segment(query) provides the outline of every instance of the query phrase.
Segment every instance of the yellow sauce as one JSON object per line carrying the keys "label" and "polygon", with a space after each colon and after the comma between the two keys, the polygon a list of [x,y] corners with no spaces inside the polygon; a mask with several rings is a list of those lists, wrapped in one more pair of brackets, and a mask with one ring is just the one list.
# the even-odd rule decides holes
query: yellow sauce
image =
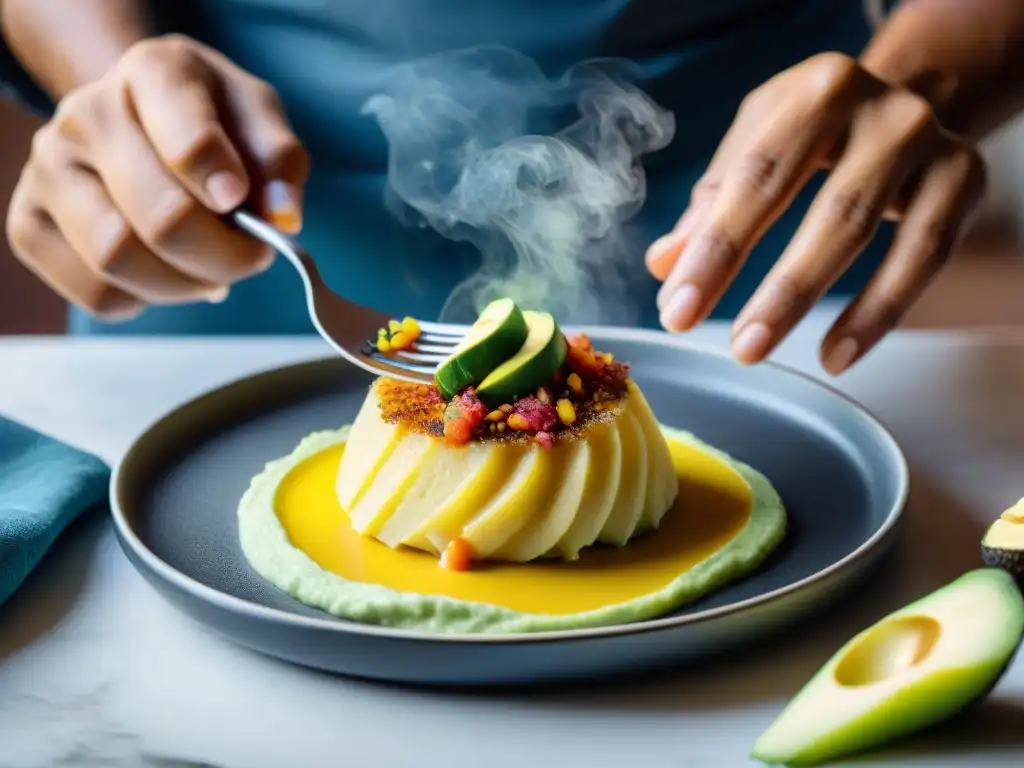
{"label": "yellow sauce", "polygon": [[753,498],[749,486],[732,467],[694,446],[670,440],[670,449],[681,487],[674,508],[664,517],[658,530],[642,535],[621,549],[598,546],[585,549],[576,562],[538,561],[526,564],[474,563],[471,571],[453,572],[440,566],[436,557],[410,548],[392,549],[374,539],[356,534],[339,504],[334,487],[343,446],[322,451],[294,468],[281,482],[275,498],[276,512],[291,542],[323,568],[348,580],[378,584],[398,591],[447,596],[468,601],[483,602],[531,613],[568,614],[619,603],[659,590],[689,568],[718,551],[742,530],[751,512]]}

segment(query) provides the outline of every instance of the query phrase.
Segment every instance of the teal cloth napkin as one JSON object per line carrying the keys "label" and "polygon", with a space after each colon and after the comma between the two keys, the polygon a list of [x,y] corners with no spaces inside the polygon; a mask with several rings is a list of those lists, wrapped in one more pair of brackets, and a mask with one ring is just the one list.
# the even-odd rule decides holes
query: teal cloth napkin
{"label": "teal cloth napkin", "polygon": [[99,458],[41,434],[19,423],[0,417],[0,604],[4,603],[20,586],[41,560],[63,530],[85,511],[106,500],[108,492],[110,468]]}

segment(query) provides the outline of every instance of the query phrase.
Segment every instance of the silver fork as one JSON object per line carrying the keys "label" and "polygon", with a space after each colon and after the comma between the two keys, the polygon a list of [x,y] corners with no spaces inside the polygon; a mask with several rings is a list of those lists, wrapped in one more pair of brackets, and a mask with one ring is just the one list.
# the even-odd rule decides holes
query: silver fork
{"label": "silver fork", "polygon": [[307,305],[311,321],[322,337],[344,358],[371,373],[419,383],[432,383],[436,366],[449,355],[468,330],[468,326],[418,321],[422,332],[411,350],[394,351],[386,355],[378,351],[375,344],[378,329],[386,327],[391,316],[354,303],[336,294],[324,283],[311,256],[295,239],[268,223],[246,211],[239,210],[230,215],[236,226],[273,248],[290,262],[300,275],[305,288]]}

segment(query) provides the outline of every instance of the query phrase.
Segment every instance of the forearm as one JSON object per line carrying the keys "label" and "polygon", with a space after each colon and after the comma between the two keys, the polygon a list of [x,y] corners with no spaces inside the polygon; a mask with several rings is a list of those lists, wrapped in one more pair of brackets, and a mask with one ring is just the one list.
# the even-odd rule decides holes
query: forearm
{"label": "forearm", "polygon": [[132,44],[148,35],[150,27],[146,0],[0,0],[0,30],[10,50],[55,101],[74,88],[101,77]]}
{"label": "forearm", "polygon": [[934,105],[943,123],[952,129],[977,138],[992,130],[1024,106],[1024,3],[1020,0],[904,0],[862,53],[861,61],[867,69],[889,83],[903,85],[920,94]]}

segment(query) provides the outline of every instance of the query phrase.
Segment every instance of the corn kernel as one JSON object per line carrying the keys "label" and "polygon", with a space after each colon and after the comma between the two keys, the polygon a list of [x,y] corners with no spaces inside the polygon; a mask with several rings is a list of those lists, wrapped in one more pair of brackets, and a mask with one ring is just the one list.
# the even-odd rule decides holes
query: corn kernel
{"label": "corn kernel", "polygon": [[388,331],[384,328],[380,328],[377,333],[378,337],[385,337],[388,335]]}
{"label": "corn kernel", "polygon": [[578,374],[574,372],[567,377],[567,384],[572,392],[577,395],[582,394],[583,390],[582,380]]}
{"label": "corn kernel", "polygon": [[570,426],[576,422],[577,416],[574,406],[568,399],[561,399],[557,401],[556,410],[559,419],[563,425]]}
{"label": "corn kernel", "polygon": [[396,333],[402,330],[401,323],[397,320],[391,319],[388,325],[389,329],[392,334]]}
{"label": "corn kernel", "polygon": [[614,360],[613,354],[609,352],[610,353],[604,353],[600,355],[601,358],[606,365],[611,365]]}
{"label": "corn kernel", "polygon": [[496,424],[496,428],[499,433],[502,433],[506,431],[507,425],[505,422],[500,422]]}
{"label": "corn kernel", "polygon": [[490,424],[489,425],[489,431],[493,433],[496,431],[496,424],[492,423]]}
{"label": "corn kernel", "polygon": [[421,335],[421,329],[416,319],[410,316],[406,316],[401,322],[401,329],[409,338],[415,340]]}
{"label": "corn kernel", "polygon": [[411,343],[411,339],[403,332],[399,331],[392,336],[390,342],[393,349],[405,349],[409,347]]}
{"label": "corn kernel", "polygon": [[505,414],[511,414],[515,408],[510,404],[502,404],[499,408],[500,411]]}
{"label": "corn kernel", "polygon": [[506,414],[502,411],[499,408],[487,414],[486,419],[491,422],[495,423],[504,421],[506,418]]}
{"label": "corn kernel", "polygon": [[525,430],[529,428],[529,424],[526,418],[520,414],[513,414],[508,417],[507,423],[510,428],[519,431]]}
{"label": "corn kernel", "polygon": [[546,404],[551,404],[552,398],[550,391],[545,387],[538,388],[537,394],[537,399]]}
{"label": "corn kernel", "polygon": [[391,345],[386,337],[380,336],[382,337],[378,337],[376,344],[377,349],[382,353],[387,353],[391,351]]}

